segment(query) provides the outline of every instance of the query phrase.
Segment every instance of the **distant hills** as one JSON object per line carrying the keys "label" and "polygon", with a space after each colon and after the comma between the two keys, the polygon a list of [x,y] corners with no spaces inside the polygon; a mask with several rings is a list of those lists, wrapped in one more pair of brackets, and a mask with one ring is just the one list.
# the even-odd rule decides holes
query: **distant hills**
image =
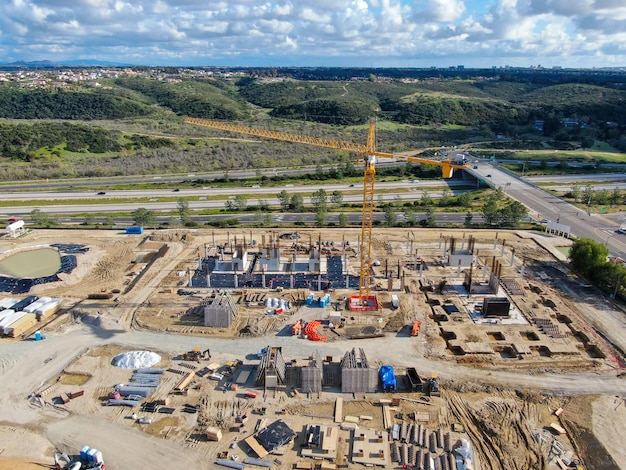
{"label": "distant hills", "polygon": [[34,61],[18,61],[6,63],[0,63],[0,68],[27,69],[40,69],[51,68],[74,67],[117,67],[132,66],[130,64],[92,59],[75,59],[77,60],[53,61],[48,60]]}

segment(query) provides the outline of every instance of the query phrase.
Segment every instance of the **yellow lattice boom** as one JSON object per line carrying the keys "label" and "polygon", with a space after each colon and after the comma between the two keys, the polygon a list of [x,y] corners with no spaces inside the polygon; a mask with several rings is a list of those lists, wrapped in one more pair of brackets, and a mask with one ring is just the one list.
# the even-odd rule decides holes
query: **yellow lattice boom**
{"label": "yellow lattice boom", "polygon": [[360,252],[360,271],[359,294],[360,299],[365,302],[369,296],[371,283],[371,249],[374,201],[375,168],[376,158],[398,159],[404,161],[421,163],[440,166],[444,178],[451,178],[454,169],[465,169],[466,165],[457,164],[447,160],[440,161],[417,157],[380,152],[376,151],[375,117],[370,118],[368,136],[366,145],[337,140],[251,127],[220,121],[187,117],[183,122],[221,130],[289,142],[348,151],[364,157],[364,178],[362,216],[362,228]]}

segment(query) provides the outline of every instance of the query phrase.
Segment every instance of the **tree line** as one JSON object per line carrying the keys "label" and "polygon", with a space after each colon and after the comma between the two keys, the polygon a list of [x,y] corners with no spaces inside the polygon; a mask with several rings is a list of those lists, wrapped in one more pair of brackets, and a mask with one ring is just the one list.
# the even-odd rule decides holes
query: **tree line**
{"label": "tree line", "polygon": [[608,259],[609,251],[607,246],[592,239],[586,238],[580,238],[575,241],[571,247],[569,255],[569,260],[574,271],[586,278],[597,286],[609,292],[612,297],[619,295],[622,296],[626,293],[626,268],[623,263],[616,262]]}

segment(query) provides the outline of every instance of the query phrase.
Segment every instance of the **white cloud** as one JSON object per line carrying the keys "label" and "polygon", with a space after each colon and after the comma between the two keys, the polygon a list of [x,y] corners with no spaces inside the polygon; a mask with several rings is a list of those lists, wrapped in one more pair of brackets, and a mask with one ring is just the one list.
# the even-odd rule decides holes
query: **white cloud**
{"label": "white cloud", "polygon": [[299,18],[303,20],[308,21],[315,23],[328,23],[330,20],[330,16],[324,13],[318,12],[310,8],[305,8],[298,14]]}
{"label": "white cloud", "polygon": [[421,23],[438,22],[454,22],[461,18],[465,10],[465,6],[463,0],[422,0],[414,3],[414,12],[413,17],[416,21]]}
{"label": "white cloud", "polygon": [[448,59],[451,65],[463,63],[463,57],[485,58],[484,66],[511,63],[510,57],[536,64],[544,56],[558,65],[581,65],[580,54],[586,54],[591,61],[626,64],[626,4],[624,0],[486,0],[483,4],[461,0],[82,0],[6,0],[0,3],[0,51],[9,51],[8,60],[28,60],[91,57],[128,62],[130,57],[142,63],[154,63],[166,59],[174,64],[211,64],[221,57],[237,56],[259,64],[268,56],[274,64],[281,59],[281,54],[289,54],[305,66],[335,56],[339,65],[358,64],[372,66],[395,63],[399,65],[427,66],[433,58]]}

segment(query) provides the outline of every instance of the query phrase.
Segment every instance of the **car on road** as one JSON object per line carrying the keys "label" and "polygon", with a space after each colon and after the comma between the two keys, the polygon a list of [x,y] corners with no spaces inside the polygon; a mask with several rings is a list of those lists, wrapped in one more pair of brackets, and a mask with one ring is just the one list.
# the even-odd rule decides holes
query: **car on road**
{"label": "car on road", "polygon": [[97,195],[104,195],[107,193],[103,191],[99,191],[98,193],[97,191]]}
{"label": "car on road", "polygon": [[354,184],[350,184],[349,187],[354,187]]}
{"label": "car on road", "polygon": [[175,188],[174,190],[173,188],[173,192],[178,192],[181,190],[179,188]]}
{"label": "car on road", "polygon": [[478,167],[479,166],[475,165],[474,164],[473,169],[478,169]]}
{"label": "car on road", "polygon": [[487,174],[486,177],[490,178],[493,176],[491,174]]}
{"label": "car on road", "polygon": [[546,218],[543,218],[540,222],[540,223],[545,224],[547,224],[551,222],[551,220]]}

